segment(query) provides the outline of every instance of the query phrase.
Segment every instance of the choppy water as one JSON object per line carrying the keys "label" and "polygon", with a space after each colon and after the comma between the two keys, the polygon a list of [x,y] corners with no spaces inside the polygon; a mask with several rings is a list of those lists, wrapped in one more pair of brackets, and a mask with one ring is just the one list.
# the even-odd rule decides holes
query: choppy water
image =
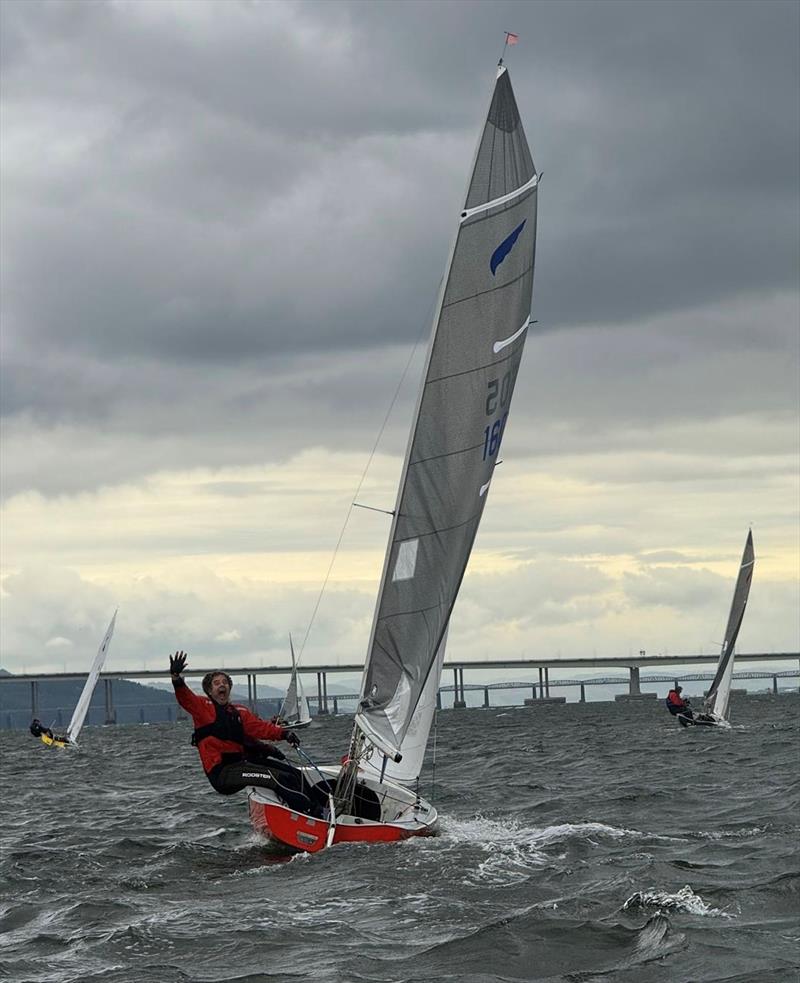
{"label": "choppy water", "polygon": [[[734,706],[736,729],[681,729],[656,705],[577,704],[530,709],[449,711],[439,716],[434,799],[442,815],[442,835],[398,845],[340,846],[318,855],[284,858],[250,833],[243,794],[227,799],[213,793],[188,742],[189,724],[88,729],[81,753],[48,750],[25,733],[0,734],[3,797],[0,839],[0,980],[36,983],[151,983],[292,981],[546,981],[789,981],[799,975],[800,698],[740,699]],[[307,730],[304,745],[315,760],[335,760],[346,746],[350,723],[342,717]]]}

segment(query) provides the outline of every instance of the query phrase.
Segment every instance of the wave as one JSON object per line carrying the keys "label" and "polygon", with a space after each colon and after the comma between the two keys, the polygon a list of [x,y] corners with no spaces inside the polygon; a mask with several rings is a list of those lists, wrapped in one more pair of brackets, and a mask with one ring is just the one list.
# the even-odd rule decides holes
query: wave
{"label": "wave", "polygon": [[656,908],[660,912],[664,910],[671,911],[677,911],[700,916],[711,916],[729,918],[735,917],[724,910],[712,907],[699,895],[694,893],[689,884],[674,893],[652,889],[647,891],[637,892],[627,899],[622,907],[623,912],[638,908]]}
{"label": "wave", "polygon": [[[463,882],[477,880],[499,883],[525,880],[536,870],[557,865],[570,843],[582,843],[595,847],[606,841],[622,843],[626,840],[643,841],[686,842],[673,838],[593,821],[557,824],[543,827],[529,826],[512,819],[498,820],[479,815],[469,819],[443,818],[438,842],[446,848],[458,849]],[[464,846],[481,852],[471,865],[464,855]],[[426,849],[437,849],[430,844],[425,844]]]}
{"label": "wave", "polygon": [[767,832],[769,826],[755,826],[737,830],[721,831],[698,831],[686,834],[690,838],[696,838],[714,840],[746,838],[761,835]]}
{"label": "wave", "polygon": [[660,912],[651,917],[637,934],[635,948],[638,955],[646,959],[658,957],[663,954],[664,944],[671,932],[671,924],[667,916]]}
{"label": "wave", "polygon": [[514,820],[496,820],[479,815],[470,819],[462,820],[442,816],[442,837],[455,842],[468,843],[493,847],[506,845],[509,841],[516,843],[529,842],[539,847],[573,838],[606,837],[617,841],[627,838],[654,840],[668,842],[685,842],[683,838],[660,835],[594,821],[557,824],[545,827],[526,826]]}

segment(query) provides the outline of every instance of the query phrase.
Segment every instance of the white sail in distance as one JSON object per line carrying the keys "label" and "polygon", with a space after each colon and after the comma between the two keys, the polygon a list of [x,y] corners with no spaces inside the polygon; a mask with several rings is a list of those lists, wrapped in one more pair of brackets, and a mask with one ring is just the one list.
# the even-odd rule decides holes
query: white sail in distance
{"label": "white sail in distance", "polygon": [[738,574],[718,666],[713,680],[704,701],[704,710],[719,720],[726,720],[727,716],[735,653],[735,647],[748,600],[754,566],[754,553],[752,531],[749,531],[746,541]]}
{"label": "white sail in distance", "polygon": [[308,702],[303,691],[301,680],[298,673],[295,654],[291,634],[289,638],[292,663],[292,672],[289,684],[280,715],[289,725],[295,724],[307,724],[311,718]]}
{"label": "white sail in distance", "polygon": [[67,729],[66,736],[72,744],[76,743],[86,717],[95,687],[107,656],[108,650],[114,631],[117,611],[115,611],[91,667],[80,696]]}
{"label": "white sail in distance", "polygon": [[[535,250],[538,176],[526,140],[507,70],[500,66],[479,142],[436,310],[426,365],[401,477],[368,650],[355,726],[389,758],[402,760],[405,740],[430,677],[441,660],[445,635],[483,511],[505,428],[530,318]],[[422,731],[414,724],[417,744]]]}

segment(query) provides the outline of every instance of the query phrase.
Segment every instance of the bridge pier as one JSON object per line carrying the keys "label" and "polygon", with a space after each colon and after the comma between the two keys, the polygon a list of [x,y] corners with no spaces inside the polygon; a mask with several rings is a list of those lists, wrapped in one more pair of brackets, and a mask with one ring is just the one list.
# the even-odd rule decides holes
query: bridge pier
{"label": "bridge pier", "polygon": [[[539,667],[538,673],[539,677],[539,693],[543,695],[544,693],[544,679],[543,668]],[[534,687],[533,697],[536,698],[536,692]]]}
{"label": "bridge pier", "polygon": [[585,686],[584,682],[580,682],[580,702],[585,704],[586,700],[585,691]]}
{"label": "bridge pier", "polygon": [[550,699],[549,680],[549,668],[545,666],[544,673],[544,678],[545,690],[544,697]]}
{"label": "bridge pier", "polygon": [[[523,705],[529,706],[534,704],[537,700],[537,689],[534,683],[531,688],[532,690],[532,697],[524,699]],[[539,671],[541,681],[541,668]],[[540,686],[540,693],[541,691],[541,684]]]}
{"label": "bridge pier", "polygon": [[332,711],[334,716],[338,715],[338,698],[337,696],[333,696],[332,701],[333,699],[333,711]]}
{"label": "bridge pier", "polygon": [[113,703],[113,681],[109,678],[104,679],[105,691],[105,724],[116,724],[116,715]]}
{"label": "bridge pier", "polygon": [[461,708],[466,708],[466,702],[464,696],[463,667],[454,667],[454,709]]}
{"label": "bridge pier", "polygon": [[656,693],[642,693],[640,687],[640,666],[629,666],[630,677],[629,682],[629,692],[626,694],[622,694],[615,696],[615,701],[654,699],[658,697]]}
{"label": "bridge pier", "polygon": [[489,687],[485,685],[484,690],[484,701],[483,705],[485,709],[490,707],[489,696]]}
{"label": "bridge pier", "polygon": [[778,694],[778,683],[777,676],[773,674],[773,695],[777,696]]}
{"label": "bridge pier", "polygon": [[441,711],[442,707],[441,691],[437,688],[436,699],[436,709]]}
{"label": "bridge pier", "polygon": [[318,706],[317,715],[321,716],[329,714],[327,686],[327,674],[325,670],[317,671],[317,685],[318,693],[317,708]]}

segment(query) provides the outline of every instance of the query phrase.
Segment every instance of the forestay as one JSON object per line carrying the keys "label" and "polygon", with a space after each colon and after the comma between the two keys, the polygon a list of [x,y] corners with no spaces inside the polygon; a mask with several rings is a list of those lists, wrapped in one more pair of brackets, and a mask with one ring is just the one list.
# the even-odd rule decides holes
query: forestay
{"label": "forestay", "polygon": [[731,608],[725,632],[720,659],[714,679],[705,699],[705,709],[719,719],[726,719],[728,707],[734,660],[734,650],[748,600],[754,564],[753,532],[749,530],[737,579]]}
{"label": "forestay", "polygon": [[[538,177],[524,134],[507,70],[500,66],[484,128],[478,146],[455,241],[443,281],[423,381],[401,479],[372,630],[356,724],[373,745],[392,758],[404,755],[404,744],[435,661],[441,666],[446,630],[479,525],[504,432],[530,317],[534,266]],[[413,740],[425,750],[430,720],[424,733],[413,723]]]}
{"label": "forestay", "polygon": [[114,631],[117,611],[115,611],[110,622],[105,635],[96,655],[67,729],[67,736],[70,742],[76,743],[86,717],[94,690],[100,673],[103,667]]}

